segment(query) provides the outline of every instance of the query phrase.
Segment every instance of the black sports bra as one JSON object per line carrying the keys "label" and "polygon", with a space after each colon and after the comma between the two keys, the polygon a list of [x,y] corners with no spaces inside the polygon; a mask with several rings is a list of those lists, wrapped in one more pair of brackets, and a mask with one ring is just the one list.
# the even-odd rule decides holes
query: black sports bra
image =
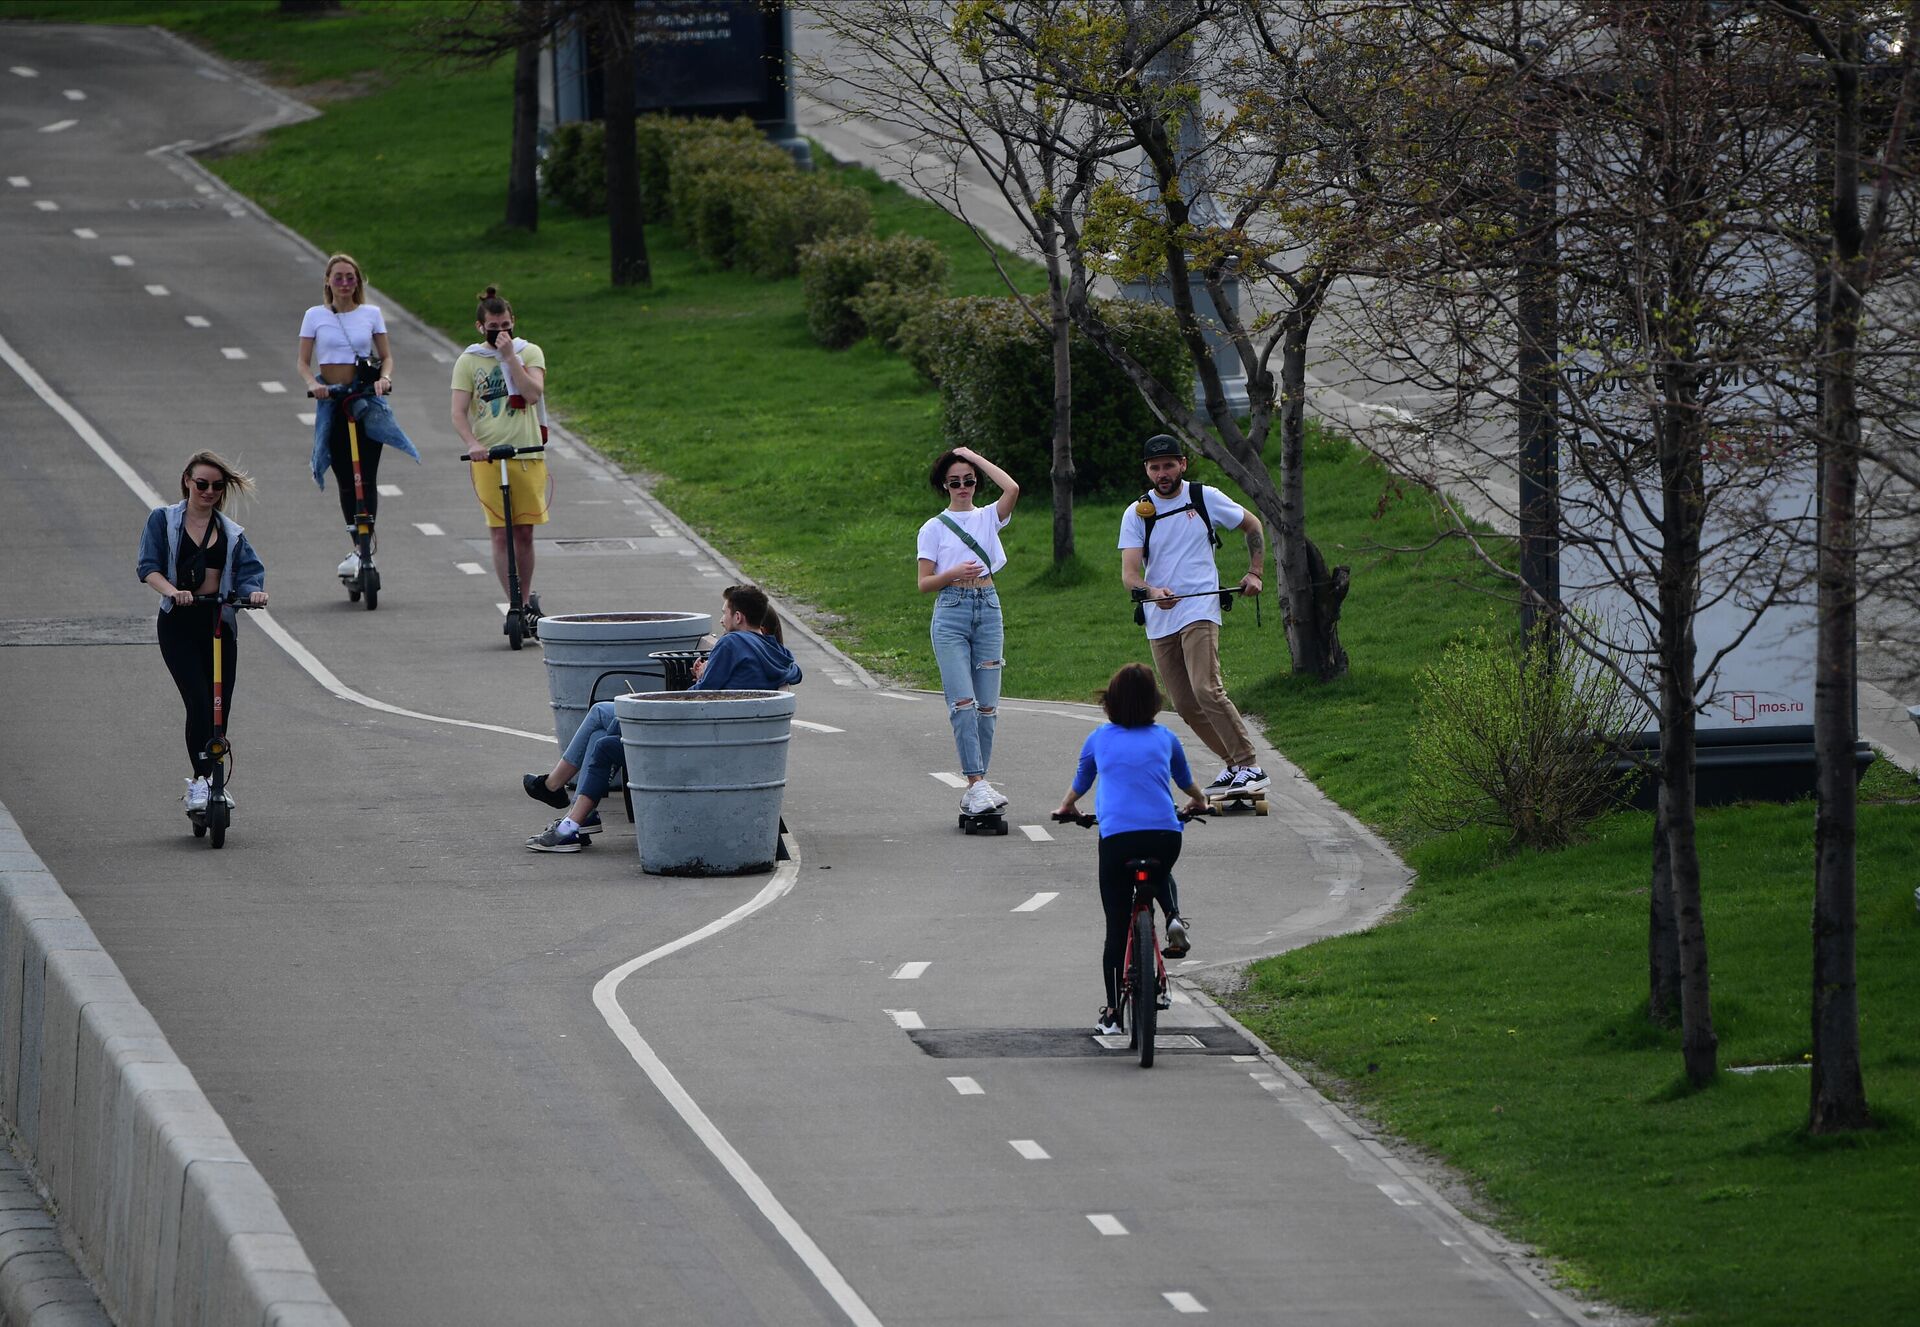
{"label": "black sports bra", "polygon": [[208,572],[212,570],[224,570],[227,557],[227,545],[220,521],[216,518],[210,521],[206,545],[196,542],[183,523],[176,555],[176,570],[175,584],[182,588],[197,591]]}

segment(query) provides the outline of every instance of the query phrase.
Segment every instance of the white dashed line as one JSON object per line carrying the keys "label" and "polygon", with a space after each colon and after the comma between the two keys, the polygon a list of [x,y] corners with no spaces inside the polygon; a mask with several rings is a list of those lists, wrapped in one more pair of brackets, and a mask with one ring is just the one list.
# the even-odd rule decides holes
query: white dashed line
{"label": "white dashed line", "polygon": [[438,350],[431,351],[432,358],[441,363],[449,363],[453,362],[453,357],[444,351]]}
{"label": "white dashed line", "polygon": [[170,291],[166,286],[157,284],[149,284],[144,287],[147,293],[156,297],[165,297],[170,295]]}
{"label": "white dashed line", "polygon": [[287,389],[283,383],[276,381],[261,381],[258,385],[265,394],[285,394]]}
{"label": "white dashed line", "polygon": [[947,1078],[958,1095],[967,1096],[984,1095],[984,1090],[973,1078],[964,1076]]}
{"label": "white dashed line", "polygon": [[1129,1233],[1125,1225],[1112,1215],[1102,1213],[1100,1214],[1088,1214],[1087,1218],[1101,1236],[1123,1236]]}
{"label": "white dashed line", "polygon": [[790,719],[790,725],[804,730],[828,734],[843,733],[843,729],[820,723],[795,719]]}
{"label": "white dashed line", "polygon": [[10,72],[18,76],[29,79],[38,77],[38,71],[30,67],[18,65],[10,67]]}
{"label": "white dashed line", "polygon": [[432,537],[444,536],[444,530],[435,523],[427,522],[415,522],[415,527],[422,535]]}
{"label": "white dashed line", "polygon": [[59,210],[59,204],[52,200],[35,200],[33,206],[38,210],[45,212],[55,212]]}
{"label": "white dashed line", "polygon": [[214,187],[203,183],[194,185],[196,192],[202,194],[211,194],[215,192]]}
{"label": "white dashed line", "polygon": [[297,421],[303,425],[310,427],[314,426],[316,419],[316,412],[298,412],[296,416]]}
{"label": "white dashed line", "polygon": [[915,961],[902,964],[892,975],[892,979],[901,980],[910,980],[917,979],[923,975],[931,965],[929,961]]}
{"label": "white dashed line", "polygon": [[1178,1312],[1185,1314],[1203,1314],[1209,1312],[1190,1292],[1176,1291],[1174,1292],[1163,1292],[1163,1298]]}
{"label": "white dashed line", "polygon": [[72,232],[75,237],[85,240],[94,240],[98,238],[97,232],[91,228],[85,227],[74,228]]}
{"label": "white dashed line", "polygon": [[112,255],[110,260],[113,266],[125,268],[134,266],[134,259],[128,255]]}
{"label": "white dashed line", "polygon": [[1037,911],[1058,897],[1058,891],[1038,892],[1011,910],[1016,913]]}
{"label": "white dashed line", "polygon": [[1414,1196],[1404,1185],[1388,1182],[1377,1182],[1376,1187],[1397,1205],[1405,1207],[1415,1207],[1423,1205],[1420,1199]]}
{"label": "white dashed line", "polygon": [[1044,1160],[1051,1158],[1043,1147],[1034,1140],[1026,1139],[1009,1140],[1009,1144],[1024,1160]]}
{"label": "white dashed line", "polygon": [[919,1030],[924,1029],[925,1025],[921,1017],[915,1010],[894,1010],[890,1009],[885,1011],[901,1030]]}
{"label": "white dashed line", "polygon": [[456,564],[456,569],[467,575],[484,575],[484,569],[480,564],[473,562],[461,562]]}
{"label": "white dashed line", "polygon": [[65,89],[62,94],[66,99],[77,102],[87,100],[86,93],[79,89]]}
{"label": "white dashed line", "polygon": [[509,605],[505,602],[498,602],[496,606],[497,611],[503,615],[508,611]]}
{"label": "white dashed line", "polygon": [[401,488],[395,484],[376,484],[378,496],[391,497],[403,496]]}
{"label": "white dashed line", "polygon": [[930,772],[930,776],[950,787],[957,788],[964,788],[968,785],[966,779],[959,775],[943,772]]}
{"label": "white dashed line", "polygon": [[1043,826],[1036,824],[1024,824],[1019,827],[1024,835],[1033,842],[1046,842],[1053,841],[1053,837]]}
{"label": "white dashed line", "polygon": [[210,322],[206,317],[198,315],[185,315],[184,320],[188,326],[202,329],[210,327]]}
{"label": "white dashed line", "polygon": [[30,181],[29,177],[15,175],[8,177],[8,182],[12,187],[21,188],[26,188],[30,187]]}
{"label": "white dashed line", "polygon": [[53,122],[43,126],[38,130],[42,133],[58,133],[75,126],[79,122],[74,119],[66,119]]}

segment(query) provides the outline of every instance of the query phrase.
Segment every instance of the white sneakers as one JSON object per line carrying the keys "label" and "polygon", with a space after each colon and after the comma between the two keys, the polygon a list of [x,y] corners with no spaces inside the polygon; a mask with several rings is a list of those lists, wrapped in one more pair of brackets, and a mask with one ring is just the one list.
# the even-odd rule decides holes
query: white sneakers
{"label": "white sneakers", "polygon": [[361,559],[356,549],[348,555],[338,566],[336,574],[343,579],[352,579],[358,575],[361,567]]}
{"label": "white sneakers", "polygon": [[984,778],[968,787],[962,799],[961,810],[968,815],[987,814],[1009,804],[1009,799],[995,790]]}
{"label": "white sneakers", "polygon": [[204,811],[208,805],[210,790],[209,781],[203,777],[193,777],[185,780],[187,787],[184,797],[187,812]]}

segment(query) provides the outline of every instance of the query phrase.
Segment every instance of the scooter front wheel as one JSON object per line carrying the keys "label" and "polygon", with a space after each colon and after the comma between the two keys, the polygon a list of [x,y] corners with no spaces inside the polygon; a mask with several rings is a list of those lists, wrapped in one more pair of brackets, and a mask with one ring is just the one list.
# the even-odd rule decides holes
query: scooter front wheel
{"label": "scooter front wheel", "polygon": [[206,817],[209,845],[213,849],[223,849],[227,829],[230,822],[230,808],[221,804],[215,803],[209,805]]}
{"label": "scooter front wheel", "polygon": [[364,594],[365,606],[368,611],[376,611],[378,603],[378,595],[381,583],[377,569],[369,565],[363,568],[362,577],[362,589]]}
{"label": "scooter front wheel", "polygon": [[509,610],[503,628],[512,651],[522,650],[525,631],[523,614],[517,611]]}

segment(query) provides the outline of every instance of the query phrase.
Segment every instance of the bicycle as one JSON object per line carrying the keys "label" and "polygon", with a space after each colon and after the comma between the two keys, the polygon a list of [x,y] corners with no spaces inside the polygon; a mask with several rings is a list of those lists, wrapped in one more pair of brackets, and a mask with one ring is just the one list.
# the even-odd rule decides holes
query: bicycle
{"label": "bicycle", "polygon": [[[1141,1068],[1153,1067],[1160,994],[1168,990],[1167,974],[1155,922],[1155,886],[1168,874],[1168,867],[1156,858],[1129,859],[1124,865],[1134,885],[1127,945],[1122,967],[1119,1014],[1124,1029],[1130,1031],[1129,1049],[1138,1051]],[[1092,827],[1098,820],[1093,814],[1063,815],[1057,811],[1050,817],[1056,822]],[[1179,811],[1180,822],[1204,821],[1206,812]],[[1153,954],[1153,979],[1144,978],[1144,954]]]}
{"label": "bicycle", "polygon": [[351,603],[364,600],[367,611],[377,610],[381,578],[373,562],[374,538],[374,518],[369,510],[361,466],[359,427],[353,412],[353,403],[375,396],[375,385],[373,381],[357,376],[352,383],[330,385],[327,394],[344,417],[348,434],[356,507],[354,541],[360,565],[354,575],[341,577]]}
{"label": "bicycle", "polygon": [[[201,758],[210,762],[208,805],[197,813],[189,808],[188,814],[196,838],[207,837],[211,849],[222,849],[235,805],[226,790],[232,758],[232,745],[225,732],[225,699],[223,685],[223,653],[221,640],[224,623],[224,611],[213,613],[213,719],[211,736]],[[215,605],[219,608],[253,609],[264,607],[241,600],[235,592],[222,595],[194,595],[193,603]]]}
{"label": "bicycle", "polygon": [[483,461],[464,455],[460,460],[469,464],[498,463],[499,468],[508,575],[509,604],[503,628],[511,650],[521,651],[526,635],[537,635],[536,621],[523,601],[514,546],[509,474],[506,462],[517,456],[545,453],[546,444],[519,447],[503,443],[490,447]]}

